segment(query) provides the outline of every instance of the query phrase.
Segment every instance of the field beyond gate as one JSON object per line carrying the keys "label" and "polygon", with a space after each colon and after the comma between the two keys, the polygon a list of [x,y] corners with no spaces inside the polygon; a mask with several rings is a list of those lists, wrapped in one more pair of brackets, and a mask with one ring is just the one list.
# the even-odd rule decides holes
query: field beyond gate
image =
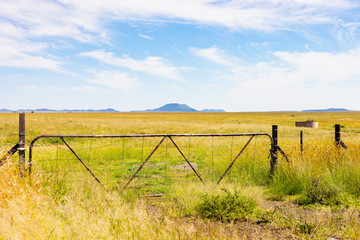
{"label": "field beyond gate", "polygon": [[[360,239],[360,233],[360,112],[320,113],[282,112],[278,113],[136,113],[48,114],[32,113],[26,114],[26,176],[23,181],[18,175],[18,156],[14,155],[0,170],[1,238],[83,238],[126,239],[276,239],[313,238]],[[226,196],[230,199],[238,193],[255,202],[254,208],[232,222],[208,220],[200,207],[202,203]],[[18,114],[0,114],[0,151],[3,156],[18,140]],[[267,136],[255,136],[243,151],[251,136],[240,136],[245,133],[270,133],[274,124],[279,125],[278,144],[289,157],[289,162],[279,154],[278,169],[273,177],[269,177],[270,163],[269,154],[270,142]],[[29,163],[29,148],[31,140],[43,134],[60,136],[42,138],[34,143],[32,165],[32,178],[28,179]],[[319,129],[295,128],[295,121],[315,120],[319,122]],[[341,124],[341,139],[346,147],[336,144],[334,128],[335,124]],[[66,135],[122,135],[118,138],[70,137]],[[99,184],[74,154],[71,148],[102,184]],[[218,185],[216,184],[229,166],[236,159],[233,166]],[[303,146],[300,145],[300,131],[303,131]],[[204,186],[192,168],[194,168],[205,184]],[[147,198],[148,194],[162,198]]]}

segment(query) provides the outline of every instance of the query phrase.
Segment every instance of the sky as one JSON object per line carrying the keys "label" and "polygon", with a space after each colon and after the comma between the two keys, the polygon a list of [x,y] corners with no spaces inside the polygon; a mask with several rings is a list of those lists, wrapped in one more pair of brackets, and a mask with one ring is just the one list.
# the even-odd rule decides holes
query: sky
{"label": "sky", "polygon": [[96,109],[113,108],[120,111],[142,110],[156,108],[168,103],[182,103],[197,109],[221,109],[232,112],[257,111],[296,111],[306,109],[341,108],[360,110],[360,0],[142,0],[0,0],[0,107],[14,110],[43,108],[58,109]]}

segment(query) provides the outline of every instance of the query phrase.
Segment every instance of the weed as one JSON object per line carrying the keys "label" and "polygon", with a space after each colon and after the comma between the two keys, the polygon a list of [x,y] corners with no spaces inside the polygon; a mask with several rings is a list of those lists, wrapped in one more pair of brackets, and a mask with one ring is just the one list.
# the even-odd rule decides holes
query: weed
{"label": "weed", "polygon": [[253,212],[257,205],[254,200],[239,194],[236,190],[233,194],[228,189],[223,188],[225,195],[209,195],[207,194],[202,197],[202,202],[198,205],[198,210],[202,217],[205,218],[217,221],[227,222],[234,221],[243,221],[247,219]]}
{"label": "weed", "polygon": [[296,225],[296,230],[300,233],[305,234],[309,234],[309,235],[314,233],[316,229],[316,225],[305,220],[300,222]]}
{"label": "weed", "polygon": [[319,178],[313,180],[311,185],[309,189],[307,189],[303,195],[303,197],[301,197],[297,200],[299,204],[314,204],[318,203],[319,204],[328,205],[332,206],[341,204],[343,202],[342,199],[341,193],[338,187],[337,187],[329,182],[327,182],[323,179]]}

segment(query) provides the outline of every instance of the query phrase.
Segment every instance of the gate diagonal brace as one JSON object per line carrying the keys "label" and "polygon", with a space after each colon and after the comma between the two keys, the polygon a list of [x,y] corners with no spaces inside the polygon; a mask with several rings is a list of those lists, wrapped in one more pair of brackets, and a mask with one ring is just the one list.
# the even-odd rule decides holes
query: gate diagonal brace
{"label": "gate diagonal brace", "polygon": [[85,163],[77,154],[70,146],[65,140],[63,137],[60,137],[60,138],[65,144],[69,149],[77,158],[81,163],[90,173],[95,179],[102,187],[107,193],[107,191],[105,187],[104,187],[100,181],[91,170]]}
{"label": "gate diagonal brace", "polygon": [[155,152],[163,142],[166,138],[168,136],[164,136],[158,144],[153,150],[150,154],[140,166],[137,170],[129,180],[125,186],[124,185],[123,191],[125,190],[130,183],[137,175],[143,167]]}
{"label": "gate diagonal brace", "polygon": [[249,144],[253,138],[254,136],[253,134],[251,137],[241,150],[239,153],[232,162],[221,177],[220,178],[217,183],[218,185],[220,182],[225,176],[234,164],[235,162],[240,156]]}
{"label": "gate diagonal brace", "polygon": [[8,151],[0,160],[0,166],[3,166],[8,159],[15,153],[16,153],[17,150],[18,152],[19,143],[18,143]]}
{"label": "gate diagonal brace", "polygon": [[204,185],[205,185],[205,184],[201,177],[197,172],[195,169],[183,153],[178,146],[171,137],[170,135],[169,138],[177,149],[188,164],[192,169],[197,176]]}

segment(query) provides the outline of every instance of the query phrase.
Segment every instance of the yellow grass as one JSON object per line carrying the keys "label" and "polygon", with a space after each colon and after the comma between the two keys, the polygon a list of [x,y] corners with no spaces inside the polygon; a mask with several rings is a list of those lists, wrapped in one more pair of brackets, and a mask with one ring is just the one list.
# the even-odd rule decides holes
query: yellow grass
{"label": "yellow grass", "polygon": [[[279,172],[273,183],[263,186],[256,185],[258,180],[247,172],[242,175],[233,174],[231,183],[228,178],[219,188],[211,181],[205,186],[196,182],[174,184],[162,199],[139,198],[114,192],[107,193],[86,174],[81,177],[82,181],[69,184],[61,181],[61,176],[50,177],[38,167],[31,178],[21,179],[18,175],[17,155],[13,156],[7,165],[0,168],[0,239],[256,239],[260,238],[273,239],[278,237],[317,238],[337,237],[355,239],[360,237],[357,188],[347,189],[352,185],[356,187],[360,181],[359,153],[360,112],[330,113],[315,113],[281,112],[277,113],[129,113],[75,114],[71,113],[55,114],[26,114],[26,136],[27,146],[34,137],[43,134],[137,134],[168,133],[224,133],[271,132],[271,125],[279,124],[279,144],[290,157],[291,163],[287,164],[280,158]],[[214,223],[200,218],[196,212],[196,207],[204,193],[216,194],[222,186],[232,190],[236,188],[257,201],[259,206],[256,214],[250,218],[250,222],[240,223]],[[346,200],[344,204],[335,209],[327,206],[316,207],[312,210],[304,209],[294,203],[317,176],[322,176],[338,187]],[[0,157],[17,142],[18,114],[0,114]],[[336,123],[343,125],[342,134],[343,141],[348,145],[349,150],[338,152],[335,147],[324,154],[334,143],[334,127]],[[295,121],[310,120],[319,121],[319,129],[295,128]],[[40,143],[37,154],[48,155],[56,150],[56,144]],[[305,152],[302,156],[299,150],[299,129],[304,131]],[[299,192],[294,195],[286,193],[292,183]],[[254,154],[252,147],[242,161]],[[282,203],[270,201],[278,198],[283,199]],[[254,223],[261,220],[266,222],[261,225]],[[268,161],[264,153],[261,161]],[[261,140],[257,140],[258,148],[262,144]],[[261,162],[250,158],[255,164]],[[209,142],[204,148],[210,149]],[[81,143],[73,143],[77,148]],[[87,151],[79,152],[85,156]],[[263,152],[268,150],[265,144]],[[258,155],[262,154],[260,149]]]}

